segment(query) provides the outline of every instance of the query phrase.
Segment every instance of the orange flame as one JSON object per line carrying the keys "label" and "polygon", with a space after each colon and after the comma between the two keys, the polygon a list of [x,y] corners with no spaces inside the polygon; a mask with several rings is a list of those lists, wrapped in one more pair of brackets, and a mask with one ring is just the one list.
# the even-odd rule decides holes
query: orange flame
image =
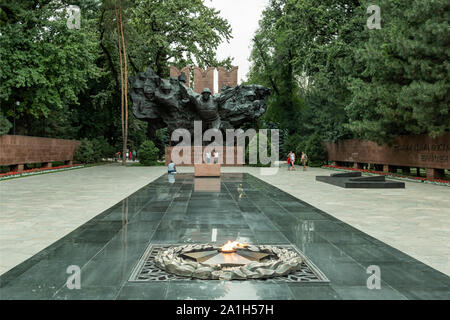
{"label": "orange flame", "polygon": [[228,253],[235,252],[236,250],[236,248],[244,248],[248,246],[248,244],[244,243],[240,243],[236,241],[228,241],[227,243],[223,245],[220,249],[221,252]]}

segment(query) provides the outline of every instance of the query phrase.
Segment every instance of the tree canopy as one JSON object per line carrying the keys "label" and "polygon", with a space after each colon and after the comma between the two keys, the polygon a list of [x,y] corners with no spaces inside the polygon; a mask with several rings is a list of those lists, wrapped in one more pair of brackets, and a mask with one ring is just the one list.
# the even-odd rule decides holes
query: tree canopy
{"label": "tree canopy", "polygon": [[[247,83],[261,84],[272,89],[267,112],[259,122],[247,125],[281,129],[282,154],[292,148],[298,151],[320,140],[332,141],[354,137],[389,143],[397,135],[425,133],[435,137],[450,130],[449,83],[450,2],[446,0],[377,0],[381,16],[381,29],[369,29],[366,23],[371,14],[367,9],[373,2],[366,0],[271,0],[264,11],[252,41],[251,66]],[[11,122],[16,124],[15,131],[19,134],[65,138],[105,140],[117,150],[121,150],[121,69],[115,8],[118,2],[123,12],[124,43],[126,47],[127,77],[151,67],[162,77],[168,77],[171,63],[180,68],[188,64],[230,67],[231,57],[219,62],[215,53],[220,43],[231,39],[231,26],[218,12],[198,0],[0,0],[0,113],[1,133],[11,132]],[[146,139],[147,124],[129,115],[129,148],[137,150]],[[67,24],[67,5],[75,5],[81,8],[81,29],[68,29]],[[160,141],[153,141],[161,151],[167,141],[168,132],[163,130],[156,135]]]}
{"label": "tree canopy", "polygon": [[262,83],[273,88],[273,94],[265,120],[288,130],[290,136],[305,141],[312,135],[318,135],[322,140],[333,141],[345,138],[356,137],[373,140],[382,143],[402,134],[418,134],[423,133],[435,136],[450,130],[449,83],[449,1],[435,0],[426,1],[388,0],[376,1],[381,10],[381,29],[368,29],[366,22],[370,16],[367,11],[371,1],[341,0],[272,0],[264,12],[254,39],[249,76],[249,83]]}
{"label": "tree canopy", "polygon": [[[123,20],[128,66],[128,76],[152,67],[163,76],[169,76],[169,65],[182,66],[193,63],[200,65],[231,66],[231,57],[219,62],[215,53],[220,43],[231,39],[231,28],[228,22],[220,16],[218,11],[205,6],[202,0],[185,1],[181,0],[22,0],[0,0],[0,101],[1,111],[9,122],[16,118],[16,130],[18,134],[77,139],[105,137],[117,150],[121,150],[120,69],[114,6],[119,1],[123,11]],[[129,148],[136,150],[145,139],[147,124],[129,115]],[[69,5],[77,5],[81,10],[81,29],[71,29],[67,27],[68,12],[64,9]]]}

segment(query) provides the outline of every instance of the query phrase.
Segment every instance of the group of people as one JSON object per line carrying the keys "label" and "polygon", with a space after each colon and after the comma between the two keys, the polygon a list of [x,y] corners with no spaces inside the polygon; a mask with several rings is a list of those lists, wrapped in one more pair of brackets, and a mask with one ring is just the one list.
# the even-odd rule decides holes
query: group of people
{"label": "group of people", "polygon": [[[295,170],[295,166],[296,156],[294,152],[292,151],[291,150],[287,157],[288,171]],[[306,171],[306,165],[308,161],[308,157],[305,152],[302,152],[301,158],[301,162],[303,167],[303,171]],[[172,159],[168,166],[168,174],[172,174],[176,173],[176,166]],[[219,154],[216,150],[215,152],[213,152],[214,159],[214,163],[217,164],[219,159]],[[206,153],[206,163],[211,163],[211,153],[207,152]]]}
{"label": "group of people", "polygon": [[[127,151],[125,155],[127,160],[135,161],[136,159],[136,152],[134,149],[131,153],[131,151]],[[122,153],[120,151],[116,153],[116,157],[117,159],[121,159],[121,157]]]}
{"label": "group of people", "polygon": [[[214,151],[213,154],[214,160],[214,164],[218,164],[219,162],[219,153],[216,151]],[[211,163],[211,153],[207,152],[206,153],[206,163]]]}
{"label": "group of people", "polygon": [[[171,160],[168,166],[168,173],[171,174],[175,174],[176,172],[176,167],[175,163]],[[219,162],[219,153],[216,151],[214,151],[213,154],[214,160],[214,164],[220,163]],[[206,153],[206,163],[211,163],[211,153],[207,152]]]}
{"label": "group of people", "polygon": [[[292,151],[289,152],[287,159],[288,171],[295,170],[295,166],[296,156],[294,152]],[[301,161],[303,167],[303,171],[306,171],[306,166],[308,159],[308,157],[305,152],[302,152]]]}

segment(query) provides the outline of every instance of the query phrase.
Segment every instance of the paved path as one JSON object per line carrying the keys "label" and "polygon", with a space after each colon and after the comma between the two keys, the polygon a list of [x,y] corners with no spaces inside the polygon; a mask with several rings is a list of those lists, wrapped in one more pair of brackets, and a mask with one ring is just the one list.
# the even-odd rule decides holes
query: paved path
{"label": "paved path", "polygon": [[[0,275],[30,257],[121,200],[157,178],[166,172],[166,167],[124,167],[114,164],[30,177],[0,182]],[[410,182],[406,182],[406,189],[360,190],[344,189],[315,181],[315,175],[328,175],[333,172],[329,170],[310,168],[306,171],[287,172],[284,167],[275,175],[261,175],[259,168],[223,168],[222,172],[247,172],[285,191],[427,264],[440,271],[450,275],[450,188],[446,187]],[[179,172],[193,172],[193,168],[179,168]]]}
{"label": "paved path", "polygon": [[0,275],[16,265],[24,261],[83,224],[157,178],[166,172],[166,167],[123,167],[117,164],[113,164],[27,177],[0,182]]}
{"label": "paved path", "polygon": [[[412,182],[406,182],[406,189],[346,189],[315,181],[317,175],[329,175],[337,171],[317,168],[310,168],[304,173],[299,165],[297,171],[288,172],[286,167],[280,169],[278,174],[270,176],[261,175],[259,168],[240,168],[292,195],[324,211],[389,245],[450,276],[450,187]],[[226,173],[230,168],[223,168]]]}

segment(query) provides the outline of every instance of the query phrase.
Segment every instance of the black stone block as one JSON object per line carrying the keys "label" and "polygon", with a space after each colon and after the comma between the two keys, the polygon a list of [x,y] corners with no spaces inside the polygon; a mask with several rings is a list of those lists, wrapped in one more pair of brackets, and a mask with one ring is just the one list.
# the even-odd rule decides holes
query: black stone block
{"label": "black stone block", "polygon": [[336,173],[329,175],[332,177],[360,177],[362,176],[361,172],[345,172],[343,173]]}
{"label": "black stone block", "polygon": [[361,177],[348,179],[351,181],[355,181],[356,182],[360,181],[361,182],[372,181],[376,181],[381,182],[386,181],[385,176],[372,176],[368,177]]}
{"label": "black stone block", "polygon": [[[330,176],[316,176],[316,181],[324,182],[330,184],[344,188],[370,188],[368,189],[377,188],[405,188],[405,184],[402,182],[392,181],[386,180],[384,176],[364,177],[352,178],[352,176],[338,176],[332,175]],[[361,174],[360,172],[357,173]]]}

